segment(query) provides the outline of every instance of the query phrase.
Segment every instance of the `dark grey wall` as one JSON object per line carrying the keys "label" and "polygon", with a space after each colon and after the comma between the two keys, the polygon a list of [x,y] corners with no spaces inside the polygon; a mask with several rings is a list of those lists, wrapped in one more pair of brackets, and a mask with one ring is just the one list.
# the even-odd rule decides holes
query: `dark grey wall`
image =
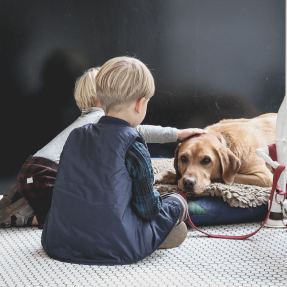
{"label": "dark grey wall", "polygon": [[[122,0],[40,1],[0,0],[0,31],[1,153],[0,176],[6,176],[17,173],[26,158],[41,148],[80,114],[73,100],[74,81],[88,68],[101,65],[110,58],[121,55],[134,55],[148,65],[154,75],[156,84],[156,94],[149,104],[147,116],[144,123],[174,126],[179,128],[190,127],[202,127],[216,122],[223,118],[251,117],[267,112],[277,112],[284,95],[284,77],[285,5],[283,0],[144,0]],[[150,145],[152,155],[172,156],[175,145]]]}

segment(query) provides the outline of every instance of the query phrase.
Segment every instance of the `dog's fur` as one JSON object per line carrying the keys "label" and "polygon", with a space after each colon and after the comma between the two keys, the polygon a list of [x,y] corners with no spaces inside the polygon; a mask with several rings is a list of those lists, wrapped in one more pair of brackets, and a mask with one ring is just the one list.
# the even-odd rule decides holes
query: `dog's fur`
{"label": "dog's fur", "polygon": [[174,165],[177,174],[169,172],[160,173],[155,176],[155,182],[172,183],[178,180],[178,188],[189,193],[201,194],[208,185],[212,182],[224,182],[228,184],[237,183],[255,185],[267,187],[272,185],[272,178],[271,167],[265,163],[265,161],[257,156],[255,152],[256,149],[274,143],[275,135],[277,114],[265,114],[255,118],[249,119],[223,120],[216,124],[206,127],[207,134],[196,135],[186,140],[178,146],[175,152]]}

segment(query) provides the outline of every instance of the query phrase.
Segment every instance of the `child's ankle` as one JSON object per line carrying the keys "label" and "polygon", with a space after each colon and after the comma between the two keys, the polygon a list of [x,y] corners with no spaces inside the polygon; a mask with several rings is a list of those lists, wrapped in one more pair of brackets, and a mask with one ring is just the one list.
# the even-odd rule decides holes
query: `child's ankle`
{"label": "child's ankle", "polygon": [[34,216],[32,222],[32,224],[30,225],[34,226],[38,226],[39,224],[37,220],[36,216]]}

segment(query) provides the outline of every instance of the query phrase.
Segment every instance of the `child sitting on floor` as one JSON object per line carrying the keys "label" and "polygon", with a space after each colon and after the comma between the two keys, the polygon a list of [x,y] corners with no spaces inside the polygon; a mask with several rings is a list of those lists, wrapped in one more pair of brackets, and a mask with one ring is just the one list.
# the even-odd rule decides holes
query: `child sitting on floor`
{"label": "child sitting on floor", "polygon": [[[0,226],[4,227],[37,225],[43,229],[44,222],[51,205],[53,190],[61,153],[64,145],[71,131],[76,128],[89,123],[97,123],[104,114],[104,110],[102,109],[97,97],[95,83],[95,78],[100,68],[92,68],[86,72],[77,80],[75,91],[75,99],[78,106],[82,113],[79,118],[34,155],[29,157],[22,167],[17,177],[17,184],[9,188],[0,202]],[[174,142],[178,139],[184,139],[196,133],[201,133],[205,131],[198,129],[189,129],[179,130],[175,128],[146,125],[140,125],[136,127],[148,143],[159,143]]]}
{"label": "child sitting on floor", "polygon": [[73,130],[70,134],[63,149],[55,183],[51,208],[47,216],[42,235],[42,244],[48,255],[55,259],[66,262],[82,264],[112,265],[121,264],[129,264],[140,260],[151,254],[160,247],[165,248],[175,247],[182,243],[186,237],[187,231],[184,221],[187,214],[187,204],[179,194],[168,194],[162,197],[153,188],[153,172],[149,153],[144,139],[138,131],[134,128],[140,124],[145,116],[148,102],[154,93],[154,81],[150,72],[144,64],[137,59],[126,57],[119,57],[110,60],[103,65],[96,77],[96,89],[100,103],[106,115],[102,117],[97,124],[89,124]]}

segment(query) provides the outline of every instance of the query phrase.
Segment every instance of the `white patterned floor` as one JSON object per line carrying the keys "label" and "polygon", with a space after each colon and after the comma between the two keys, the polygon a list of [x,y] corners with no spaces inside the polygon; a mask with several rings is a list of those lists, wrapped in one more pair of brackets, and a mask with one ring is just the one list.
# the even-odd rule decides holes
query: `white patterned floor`
{"label": "white patterned floor", "polygon": [[[59,262],[48,257],[42,248],[40,241],[42,231],[37,228],[14,228],[0,229],[0,286],[10,287],[21,286],[110,286],[242,286],[287,286],[286,253],[287,229],[273,229],[265,228],[249,239],[243,240],[230,240],[209,238],[193,229],[188,232],[188,237],[180,247],[168,250],[159,250],[146,259],[135,264],[122,266],[97,266],[79,265]],[[204,227],[203,229],[218,234],[224,234],[241,235],[256,229],[259,223],[252,223],[211,227]]]}

